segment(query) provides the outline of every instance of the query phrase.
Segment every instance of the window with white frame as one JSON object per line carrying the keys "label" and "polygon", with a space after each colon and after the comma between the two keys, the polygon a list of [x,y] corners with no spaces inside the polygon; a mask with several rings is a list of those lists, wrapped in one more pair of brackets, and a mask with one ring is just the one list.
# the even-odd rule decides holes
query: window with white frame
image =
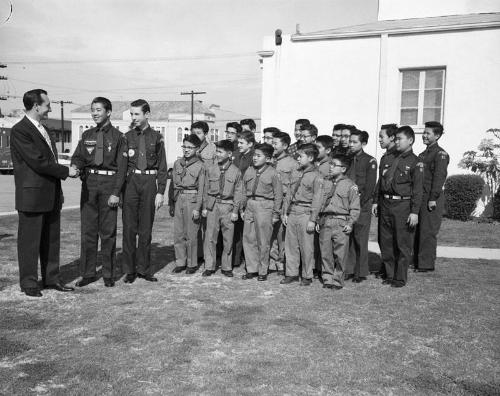
{"label": "window with white frame", "polygon": [[423,126],[426,121],[437,121],[442,123],[443,115],[444,94],[445,80],[445,68],[433,68],[431,69],[423,69],[401,70],[401,100],[400,125]]}

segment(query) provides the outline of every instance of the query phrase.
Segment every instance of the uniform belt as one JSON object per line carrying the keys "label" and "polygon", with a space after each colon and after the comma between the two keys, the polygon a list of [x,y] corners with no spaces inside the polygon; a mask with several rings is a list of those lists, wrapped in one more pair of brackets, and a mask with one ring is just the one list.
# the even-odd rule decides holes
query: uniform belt
{"label": "uniform belt", "polygon": [[411,198],[411,196],[404,196],[394,195],[384,194],[383,197],[387,199],[396,200],[410,200]]}
{"label": "uniform belt", "polygon": [[320,216],[335,219],[348,220],[348,216],[347,215],[343,215],[337,214],[330,212],[324,212],[320,214],[322,215]]}
{"label": "uniform belt", "polygon": [[182,194],[196,194],[199,192],[196,190],[179,190],[179,193]]}
{"label": "uniform belt", "polygon": [[136,174],[149,175],[154,175],[158,173],[158,171],[154,169],[150,170],[144,170],[134,169],[132,172]]}
{"label": "uniform belt", "polygon": [[297,206],[309,208],[313,205],[311,203],[299,202],[293,202],[292,201],[291,206]]}
{"label": "uniform belt", "polygon": [[233,204],[233,199],[227,199],[217,198],[215,199],[216,203],[230,204]]}
{"label": "uniform belt", "polygon": [[102,170],[92,169],[88,169],[88,172],[93,174],[106,175],[115,175],[116,173],[116,171],[108,170]]}
{"label": "uniform belt", "polygon": [[247,199],[251,200],[260,201],[274,200],[274,198],[269,198],[258,196],[251,196]]}

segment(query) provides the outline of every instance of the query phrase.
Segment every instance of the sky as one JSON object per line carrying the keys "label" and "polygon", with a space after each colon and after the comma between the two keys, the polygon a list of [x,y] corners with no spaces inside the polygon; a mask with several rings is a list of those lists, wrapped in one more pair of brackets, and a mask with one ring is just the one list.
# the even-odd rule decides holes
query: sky
{"label": "sky", "polygon": [[[377,20],[378,0],[113,0],[0,0],[0,63],[6,64],[7,68],[0,69],[0,74],[9,79],[0,81],[0,95],[19,96],[0,102],[0,107],[4,115],[13,109],[22,108],[22,96],[25,91],[35,88],[47,89],[51,101],[72,101],[75,105],[64,105],[67,110],[90,102],[94,96],[104,96],[114,100],[188,100],[189,96],[181,96],[180,91],[207,91],[196,98],[207,104],[218,104],[223,108],[256,118],[260,118],[261,86],[261,71],[256,52],[262,49],[263,36],[272,36],[278,27],[286,34],[294,33],[298,23],[302,33],[370,22]],[[59,117],[59,106],[53,104],[51,117]]]}

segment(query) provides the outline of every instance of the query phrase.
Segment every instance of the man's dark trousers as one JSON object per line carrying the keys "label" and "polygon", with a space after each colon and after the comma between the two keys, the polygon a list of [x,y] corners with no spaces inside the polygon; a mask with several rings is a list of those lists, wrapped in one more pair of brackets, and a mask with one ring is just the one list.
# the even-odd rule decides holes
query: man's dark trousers
{"label": "man's dark trousers", "polygon": [[40,257],[41,272],[42,280],[44,285],[51,285],[59,282],[60,229],[60,208],[49,212],[23,212],[19,211],[18,242],[17,240],[19,264],[20,280],[21,289],[32,288],[37,288],[38,270],[38,257]]}
{"label": "man's dark trousers", "polygon": [[151,250],[152,230],[155,214],[155,198],[157,193],[156,174],[150,175],[132,173],[128,178],[125,190],[123,205],[123,272],[127,274],[139,273],[143,275],[154,275],[154,270],[151,265]]}
{"label": "man's dark trousers", "polygon": [[424,270],[434,270],[435,266],[437,243],[437,237],[441,225],[443,208],[444,206],[444,197],[442,193],[436,202],[437,206],[433,211],[429,211],[427,204],[429,198],[428,194],[423,196],[422,203],[419,214],[419,222],[416,233],[414,252],[415,252],[415,267]]}
{"label": "man's dark trousers", "polygon": [[82,234],[81,239],[82,243],[80,268],[80,272],[83,277],[87,278],[96,276],[98,240],[100,236],[101,242],[102,274],[103,278],[112,278],[116,257],[117,213],[117,207],[113,208],[108,205],[108,200],[114,189],[116,182],[115,177],[108,175],[88,174],[82,185],[81,202],[81,224]]}
{"label": "man's dark trousers", "polygon": [[358,221],[354,224],[352,232],[350,236],[350,243],[349,254],[347,262],[346,274],[352,274],[356,278],[365,277],[369,276],[368,245],[371,221],[371,212],[372,200],[369,200],[363,207]]}

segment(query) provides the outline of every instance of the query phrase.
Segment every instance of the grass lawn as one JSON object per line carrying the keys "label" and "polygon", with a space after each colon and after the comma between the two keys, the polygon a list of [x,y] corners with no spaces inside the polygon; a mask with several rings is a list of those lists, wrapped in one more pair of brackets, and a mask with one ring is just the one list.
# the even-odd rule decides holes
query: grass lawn
{"label": "grass lawn", "polygon": [[[442,223],[438,237],[438,244],[445,246],[470,247],[489,248],[500,249],[500,222],[489,223],[473,221],[469,221],[465,222],[443,218]],[[370,240],[377,241],[377,219],[372,217],[370,236]]]}
{"label": "grass lawn", "polygon": [[[310,287],[280,286],[278,277],[272,273],[268,282],[244,281],[237,277],[230,279],[217,275],[205,279],[199,275],[173,275],[172,223],[163,208],[155,226],[153,259],[158,265],[158,284],[150,284],[140,279],[130,286],[118,281],[116,288],[104,288],[102,280],[72,293],[45,292],[42,299],[29,298],[20,293],[17,281],[15,235],[17,217],[2,218],[0,285],[0,395],[99,395],[214,394],[255,395],[300,394],[424,394],[485,395],[500,394],[499,345],[499,262],[438,259],[437,272],[430,274],[410,274],[408,287],[400,289],[387,288],[374,278],[358,285],[349,282],[341,292],[325,291],[317,281]],[[63,273],[67,281],[75,280],[79,247],[79,216],[77,210],[63,213],[62,255]]]}

